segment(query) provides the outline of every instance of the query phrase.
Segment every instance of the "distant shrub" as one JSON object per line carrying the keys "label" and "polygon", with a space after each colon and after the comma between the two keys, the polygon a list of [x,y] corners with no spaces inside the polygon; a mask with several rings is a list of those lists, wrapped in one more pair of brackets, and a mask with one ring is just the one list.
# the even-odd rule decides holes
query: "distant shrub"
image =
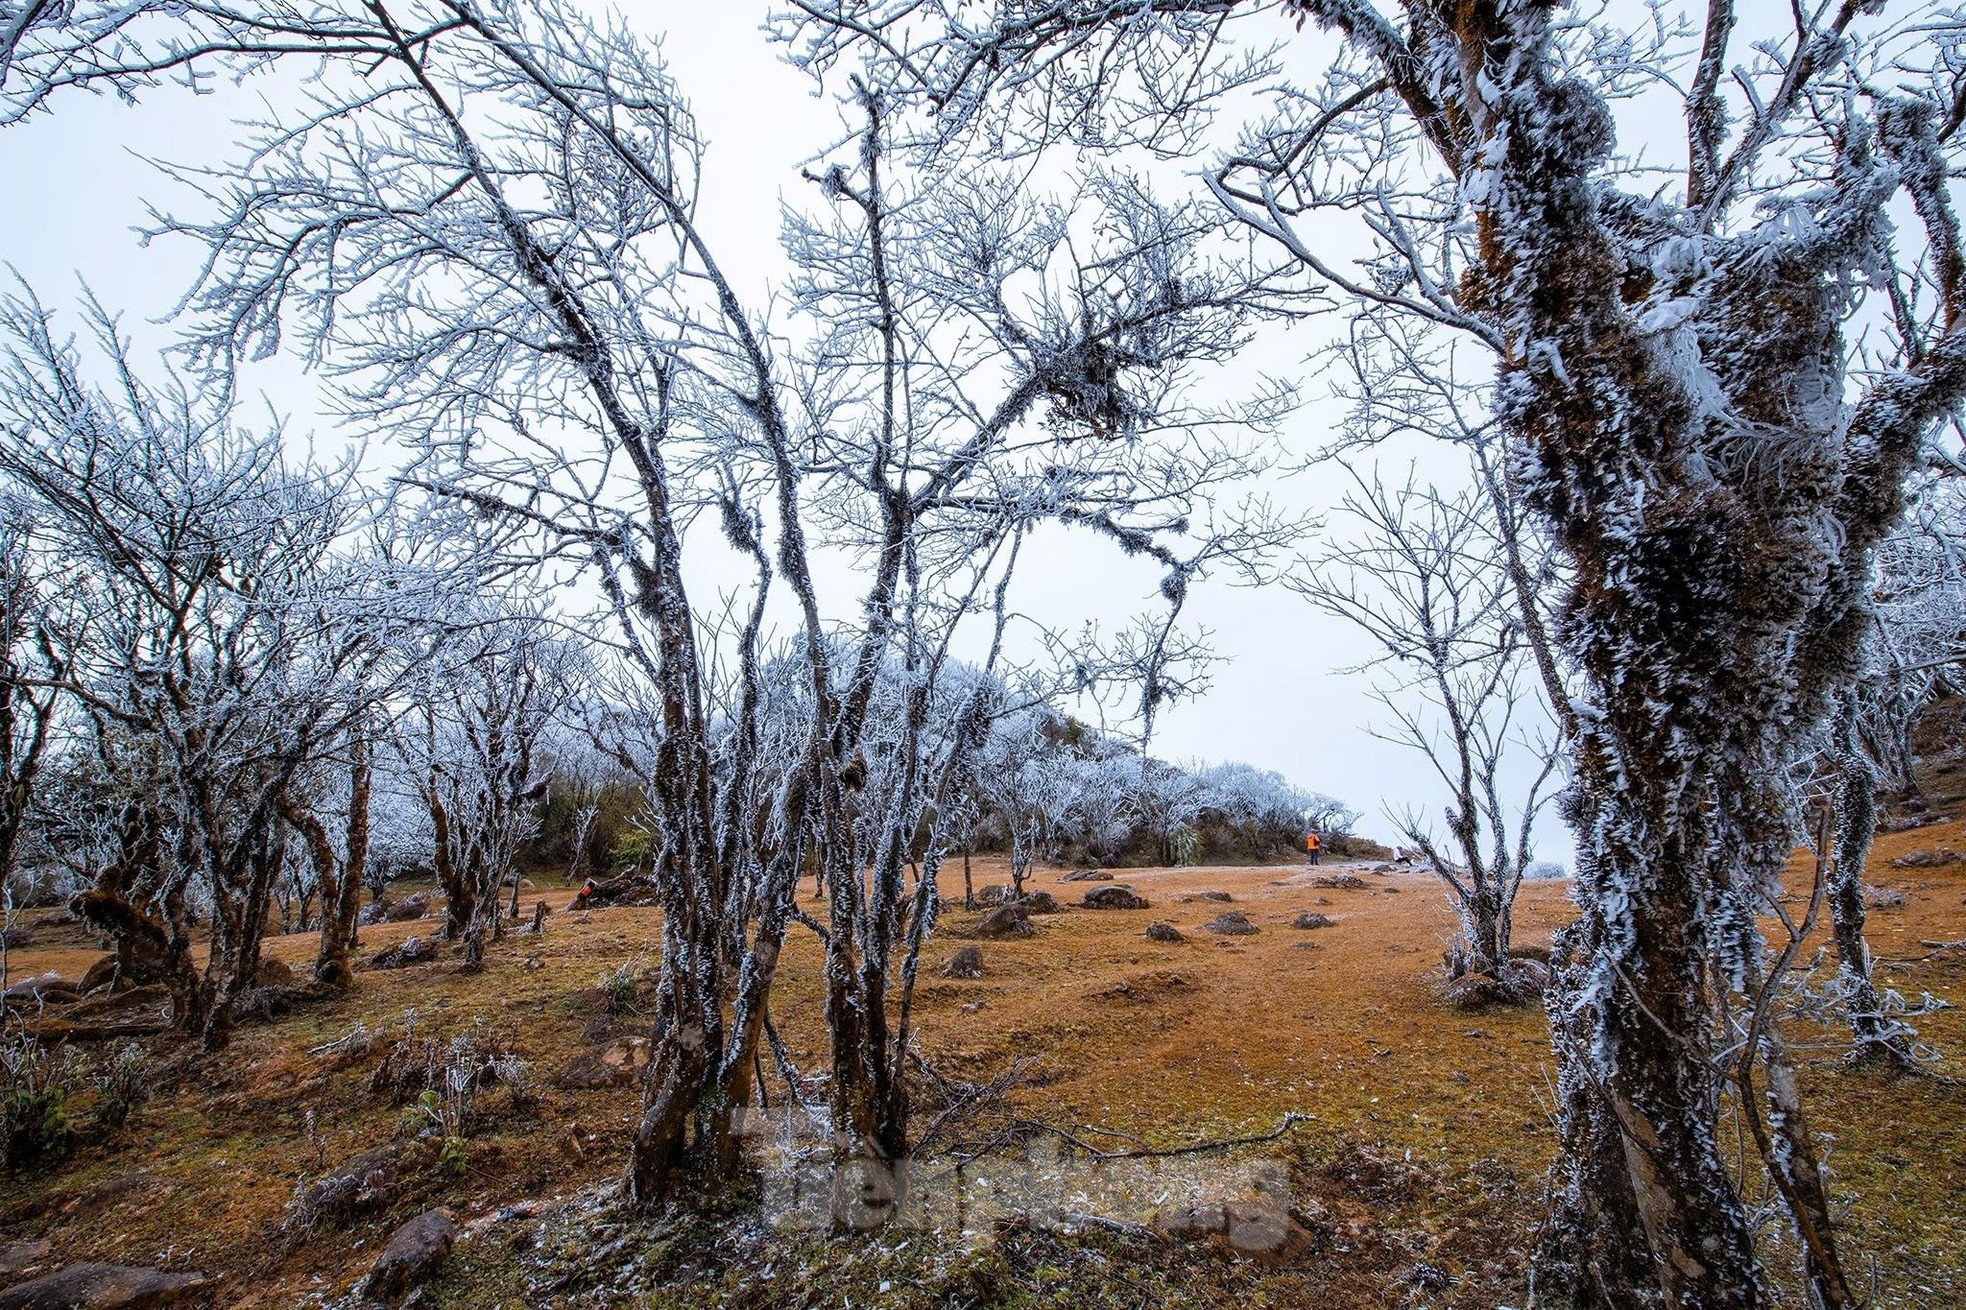
{"label": "distant shrub", "polygon": [[1571,876],[1567,866],[1559,862],[1551,861],[1536,861],[1529,864],[1524,871],[1524,878],[1528,881],[1543,881],[1564,879]]}

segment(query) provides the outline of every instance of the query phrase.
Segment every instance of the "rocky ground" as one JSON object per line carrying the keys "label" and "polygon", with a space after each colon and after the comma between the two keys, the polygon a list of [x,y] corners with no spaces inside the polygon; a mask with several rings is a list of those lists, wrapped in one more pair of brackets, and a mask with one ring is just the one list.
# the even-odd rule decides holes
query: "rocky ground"
{"label": "rocky ground", "polygon": [[[1445,1006],[1439,967],[1453,918],[1428,874],[1335,866],[1124,870],[1095,881],[1044,870],[1035,881],[1059,913],[961,911],[959,873],[917,989],[924,1123],[975,1085],[1004,1080],[1004,1095],[950,1119],[921,1163],[903,1221],[868,1237],[828,1234],[823,1183],[792,1162],[812,1145],[777,1079],[757,1133],[762,1178],[724,1211],[629,1225],[609,1204],[641,1063],[657,912],[632,906],[568,913],[571,891],[540,890],[554,912],[539,935],[513,935],[489,951],[486,973],[462,975],[447,950],[430,962],[361,970],[353,993],[250,1022],[218,1059],[145,1037],[155,1097],[120,1128],[96,1126],[92,1090],[68,1105],[80,1138],[66,1162],[0,1189],[0,1309],[45,1304],[31,1280],[83,1261],[148,1271],[169,1283],[109,1305],[347,1305],[387,1248],[383,1274],[366,1286],[436,1306],[639,1305],[1081,1306],[1154,1304],[1492,1307],[1518,1303],[1553,1142],[1546,1024],[1537,1009],[1462,1013]],[[1966,1305],[1966,1094],[1951,1078],[1966,1058],[1966,1021],[1944,1009],[1915,1021],[1942,1059],[1931,1078],[1845,1068],[1836,1025],[1792,1019],[1856,1268],[1874,1269],[1878,1306]],[[1965,824],[1954,819],[1884,836],[1870,878],[1885,891],[1870,934],[1882,980],[1909,998],[1966,1002],[1966,950],[1927,946],[1966,935]],[[799,1068],[822,1066],[815,946],[796,935],[773,1013]],[[100,953],[74,926],[44,912],[10,954],[11,978],[80,978]],[[449,1059],[483,1071],[468,1117],[439,1130],[422,1094],[428,1069]],[[1518,908],[1518,941],[1533,946],[1567,915],[1566,884],[1530,884]],[[435,919],[364,928],[365,959],[432,935]],[[300,934],[271,942],[272,957],[301,967],[313,940]],[[1260,1139],[1233,1150],[1161,1153],[1232,1137]]]}

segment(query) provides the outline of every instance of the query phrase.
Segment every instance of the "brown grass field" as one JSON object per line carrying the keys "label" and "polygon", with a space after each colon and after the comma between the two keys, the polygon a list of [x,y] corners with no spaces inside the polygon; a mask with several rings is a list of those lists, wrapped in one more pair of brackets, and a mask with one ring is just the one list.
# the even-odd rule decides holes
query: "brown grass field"
{"label": "brown grass field", "polygon": [[[471,1235],[424,1296],[425,1305],[1197,1306],[1519,1306],[1554,1143],[1546,1021],[1539,1009],[1460,1014],[1440,1003],[1439,964],[1453,918],[1430,875],[1364,873],[1364,889],[1315,888],[1300,867],[1122,870],[1152,908],[1041,916],[1034,938],[981,943],[987,976],[958,982],[938,974],[978,916],[960,910],[960,873],[915,994],[921,1053],[943,1077],[982,1082],[1028,1062],[1002,1101],[950,1126],[923,1175],[950,1179],[948,1152],[995,1144],[962,1178],[1008,1169],[1026,1186],[1025,1199],[855,1237],[773,1225],[751,1208],[632,1226],[606,1206],[637,1095],[630,1087],[567,1091],[551,1075],[593,1038],[601,973],[654,952],[656,911],[630,908],[552,916],[542,937],[508,936],[480,975],[459,974],[452,959],[398,971],[363,970],[351,995],[241,1028],[231,1050],[212,1060],[153,1038],[163,1093],[122,1130],[88,1133],[65,1165],[0,1189],[0,1238],[48,1240],[43,1268],[82,1258],[200,1270],[220,1278],[213,1304],[270,1307],[337,1303],[396,1224],[431,1204],[447,1206]],[[1807,1105],[1825,1142],[1848,1256],[1874,1282],[1878,1307],[1966,1306],[1966,1019],[1946,1009],[1915,1020],[1942,1059],[1925,1078],[1845,1067],[1840,1030],[1798,1017],[1787,1033],[1805,1051]],[[408,1134],[405,1110],[368,1086],[381,1052],[309,1055],[360,1025],[397,1036],[410,1009],[425,1032],[492,1031],[532,1066],[540,1091],[528,1105],[487,1089],[460,1174],[416,1154],[387,1203],[345,1222],[302,1227],[288,1216],[298,1182]],[[1911,870],[1889,864],[1907,850],[1966,845],[1966,823],[1954,821],[1879,839],[1870,880],[1905,892],[1909,905],[1871,915],[1880,981],[1906,995],[1966,1004],[1966,950],[1933,951],[1920,942],[1966,939],[1966,865]],[[1152,1207],[1184,1189],[1233,1191],[1266,1167],[1315,1240],[1288,1260],[1253,1261],[1154,1233]],[[1108,1195],[1079,1194],[1112,1180],[1045,1124],[1101,1148],[1165,1147],[1272,1131],[1292,1111],[1304,1120],[1272,1143],[1139,1165],[1161,1171]],[[797,926],[773,1014],[800,1069],[823,1067],[814,940]],[[35,945],[13,953],[11,973],[81,975],[100,948],[43,911]],[[1565,884],[1530,884],[1518,903],[1518,942],[1544,942],[1569,911]],[[1218,939],[1200,926],[1226,908],[1245,911],[1258,933]],[[364,928],[364,957],[435,922]],[[311,934],[273,939],[268,952],[299,967],[312,957]],[[1035,883],[1073,905],[1085,888],[1048,869]],[[1189,941],[1165,946],[1142,938],[1151,920],[1174,922]],[[1307,908],[1337,921],[1313,932],[1289,926]],[[1790,1259],[1769,1208],[1770,1262]],[[628,1014],[601,1039],[633,1033],[647,1022]],[[571,894],[546,887],[539,894],[557,909]],[[977,885],[1004,877],[986,862]]]}

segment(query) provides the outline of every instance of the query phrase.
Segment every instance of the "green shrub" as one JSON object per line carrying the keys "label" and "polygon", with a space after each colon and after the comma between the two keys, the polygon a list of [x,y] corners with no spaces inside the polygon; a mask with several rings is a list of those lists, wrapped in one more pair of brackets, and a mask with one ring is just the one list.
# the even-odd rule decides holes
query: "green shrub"
{"label": "green shrub", "polygon": [[53,1164],[66,1156],[73,1146],[74,1134],[68,1111],[68,1099],[83,1083],[81,1067],[66,1046],[50,1051],[24,1032],[0,1038],[0,1147],[8,1172],[23,1172]]}

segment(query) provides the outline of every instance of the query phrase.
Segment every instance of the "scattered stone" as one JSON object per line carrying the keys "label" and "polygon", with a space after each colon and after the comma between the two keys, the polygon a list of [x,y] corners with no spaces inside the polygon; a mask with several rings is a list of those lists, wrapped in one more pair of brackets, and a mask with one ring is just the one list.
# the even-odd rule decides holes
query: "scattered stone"
{"label": "scattered stone", "polygon": [[1872,909],[1899,909],[1906,908],[1909,902],[1906,893],[1896,889],[1865,884],[1863,891],[1863,902],[1866,907]]}
{"label": "scattered stone", "polygon": [[211,1281],[199,1273],[166,1273],[153,1269],[85,1261],[0,1291],[0,1310],[147,1310],[179,1304],[206,1291]]}
{"label": "scattered stone", "polygon": [[1327,906],[1333,903],[1329,897],[1318,896],[1314,900],[1314,904],[1322,906]]}
{"label": "scattered stone", "polygon": [[1145,937],[1151,941],[1172,944],[1184,943],[1187,938],[1174,926],[1164,922],[1153,922],[1145,929]]}
{"label": "scattered stone", "polygon": [[1150,903],[1144,898],[1138,895],[1131,886],[1121,882],[1087,891],[1083,901],[1085,907],[1095,909],[1118,909],[1127,910],[1148,908]]}
{"label": "scattered stone", "polygon": [[543,969],[543,960],[537,956],[528,956],[521,962],[521,968],[526,971],[537,971]]}
{"label": "scattered stone", "polygon": [[1188,1200],[1175,1203],[1155,1213],[1152,1226],[1175,1240],[1206,1241],[1235,1255],[1275,1264],[1296,1264],[1318,1244],[1307,1222],[1308,1216],[1292,1210],[1280,1199],[1259,1194],[1231,1200]]}
{"label": "scattered stone", "polygon": [[1111,873],[1098,869],[1076,871],[1063,877],[1062,881],[1070,883],[1093,881],[1110,881],[1114,878]]}
{"label": "scattered stone", "polygon": [[154,1026],[158,1031],[167,1026],[171,1001],[169,989],[159,983],[121,991],[96,991],[63,1012],[63,1019],[70,1024],[86,1023],[108,1027],[127,1028],[132,1025]]}
{"label": "scattered stone", "polygon": [[1322,888],[1345,889],[1360,889],[1367,885],[1363,880],[1350,873],[1340,873],[1332,875],[1320,875],[1311,879],[1311,886]]}
{"label": "scattered stone", "polygon": [[1331,927],[1335,925],[1335,921],[1322,913],[1311,911],[1302,911],[1292,921],[1291,927],[1298,929],[1307,930]]}
{"label": "scattered stone", "polygon": [[256,967],[253,979],[253,985],[258,988],[292,987],[296,979],[292,967],[277,959],[263,956]]}
{"label": "scattered stone", "polygon": [[978,906],[991,907],[1005,904],[1012,899],[1010,887],[1006,884],[989,884],[976,891],[973,900]]}
{"label": "scattered stone", "polygon": [[51,1253],[52,1245],[48,1240],[21,1240],[0,1242],[0,1276],[10,1276],[39,1263]]}
{"label": "scattered stone", "polygon": [[975,930],[977,936],[995,939],[1032,936],[1036,931],[1029,920],[1028,912],[1022,902],[1010,902],[995,909],[980,922]]}
{"label": "scattered stone", "polygon": [[1378,890],[1385,894],[1397,894],[1402,892],[1402,888],[1394,885],[1388,885]]}
{"label": "scattered stone", "polygon": [[396,1199],[403,1179],[413,1176],[431,1154],[431,1145],[421,1138],[392,1144],[359,1155],[298,1189],[289,1210],[289,1223],[310,1229],[322,1223],[337,1223],[355,1216],[384,1208]]}
{"label": "scattered stone", "polygon": [[1390,874],[1396,871],[1396,867],[1390,863],[1382,863],[1372,867],[1369,871],[1375,874]]}
{"label": "scattered stone", "polygon": [[1021,902],[1028,913],[1036,915],[1050,915],[1064,913],[1065,907],[1049,891],[1037,890],[1027,894]]}
{"label": "scattered stone", "polygon": [[411,935],[395,947],[387,949],[374,956],[371,964],[380,969],[391,969],[428,963],[437,958],[438,943],[434,937],[427,938]]}
{"label": "scattered stone", "polygon": [[1299,950],[1310,950],[1319,949],[1317,942],[1304,940],[1300,940],[1295,942],[1291,943],[1291,948]]}
{"label": "scattered stone", "polygon": [[1902,832],[1949,821],[1950,816],[1934,813],[1923,813],[1888,817],[1880,819],[1878,825],[1879,831],[1886,833]]}
{"label": "scattered stone", "polygon": [[394,923],[418,920],[427,917],[432,911],[432,896],[426,891],[419,891],[393,906],[387,906],[382,910],[381,922]]}
{"label": "scattered stone", "polygon": [[318,999],[326,994],[326,990],[315,984],[287,984],[255,987],[241,994],[234,1005],[234,1017],[240,1021],[275,1019],[308,1001]]}
{"label": "scattered stone", "polygon": [[979,947],[967,946],[959,949],[942,970],[943,976],[954,979],[981,979],[984,975],[983,955]]}
{"label": "scattered stone", "polygon": [[625,1037],[604,1046],[593,1047],[572,1057],[553,1077],[553,1085],[568,1090],[590,1090],[631,1085],[650,1061],[650,1043],[646,1037]]}
{"label": "scattered stone", "polygon": [[95,961],[83,975],[79,987],[85,994],[110,985],[118,980],[117,975],[118,956],[111,951]]}
{"label": "scattered stone", "polygon": [[1894,858],[1889,862],[1894,868],[1936,868],[1966,862],[1966,858],[1949,846],[1942,845],[1932,849],[1911,852]]}
{"label": "scattered stone", "polygon": [[1232,901],[1231,895],[1223,891],[1206,891],[1201,894],[1201,899],[1209,901],[1226,903]]}
{"label": "scattered stone", "polygon": [[440,1209],[431,1209],[405,1223],[395,1231],[364,1283],[363,1292],[367,1296],[388,1301],[399,1300],[428,1280],[451,1252],[457,1238],[457,1228],[450,1216]]}
{"label": "scattered stone", "polygon": [[1113,1000],[1140,1003],[1150,1003],[1170,995],[1187,993],[1195,990],[1194,984],[1178,973],[1157,971],[1130,977],[1108,987],[1095,990],[1092,994],[1096,999]]}
{"label": "scattered stone", "polygon": [[1242,911],[1229,911],[1223,913],[1204,926],[1205,930],[1219,935],[1232,936],[1243,936],[1252,935],[1260,931],[1258,927],[1250,922]]}
{"label": "scattered stone", "polygon": [[586,1153],[586,1144],[592,1142],[594,1136],[576,1122],[569,1122],[555,1138],[555,1143],[562,1152],[576,1160],[584,1159]]}
{"label": "scattered stone", "polygon": [[966,1003],[960,1007],[961,1011],[966,1014],[974,1014],[979,1012],[987,1006],[988,1002],[984,1000],[977,1000],[977,1001]]}
{"label": "scattered stone", "polygon": [[55,1005],[72,1003],[81,1000],[81,990],[76,984],[65,981],[57,973],[49,972],[10,985],[0,996],[0,1002],[16,1007],[29,1004]]}

